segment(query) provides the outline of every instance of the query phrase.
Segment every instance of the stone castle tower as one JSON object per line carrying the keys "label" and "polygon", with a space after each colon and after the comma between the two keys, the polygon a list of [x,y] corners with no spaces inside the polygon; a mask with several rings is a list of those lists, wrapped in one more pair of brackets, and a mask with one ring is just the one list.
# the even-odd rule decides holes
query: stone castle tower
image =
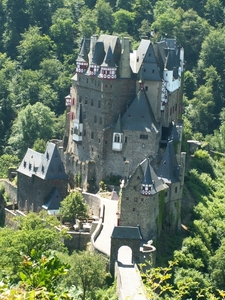
{"label": "stone castle tower", "polygon": [[[66,126],[67,130],[64,139],[64,146],[66,166],[66,171],[82,177],[82,189],[87,190],[90,184],[98,186],[99,182],[113,176],[120,176],[123,183],[119,223],[124,226],[140,226],[144,239],[148,239],[158,235],[164,223],[168,222],[168,227],[172,228],[179,225],[179,213],[182,190],[185,157],[180,152],[180,145],[182,134],[182,125],[181,121],[182,76],[184,69],[184,54],[183,49],[178,47],[175,39],[164,39],[153,45],[151,41],[146,39],[141,40],[139,47],[132,51],[130,42],[128,38],[119,39],[117,36],[105,35],[99,37],[95,35],[88,39],[82,40],[79,54],[76,63],[76,71],[72,79],[72,86],[69,94],[66,98],[67,113]],[[148,222],[142,221],[141,214]]]}

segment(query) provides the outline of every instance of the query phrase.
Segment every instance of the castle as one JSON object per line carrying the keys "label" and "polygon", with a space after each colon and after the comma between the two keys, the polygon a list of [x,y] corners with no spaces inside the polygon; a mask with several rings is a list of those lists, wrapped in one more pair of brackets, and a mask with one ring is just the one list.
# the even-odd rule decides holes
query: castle
{"label": "castle", "polygon": [[116,36],[106,35],[99,36],[94,35],[89,39],[83,38],[76,64],[76,71],[72,79],[72,84],[69,95],[65,98],[67,110],[66,125],[66,132],[64,138],[64,148],[66,172],[80,177],[83,190],[87,190],[92,186],[97,186],[100,181],[118,175],[121,179],[121,194],[118,211],[118,226],[139,226],[143,240],[148,240],[158,236],[164,226],[171,230],[176,230],[180,224],[180,206],[184,176],[185,158],[185,153],[181,153],[182,123],[181,119],[182,109],[182,80],[184,69],[184,50],[176,45],[176,40],[166,38],[154,44],[149,39],[142,39],[138,48],[132,51],[129,38],[120,39]]}

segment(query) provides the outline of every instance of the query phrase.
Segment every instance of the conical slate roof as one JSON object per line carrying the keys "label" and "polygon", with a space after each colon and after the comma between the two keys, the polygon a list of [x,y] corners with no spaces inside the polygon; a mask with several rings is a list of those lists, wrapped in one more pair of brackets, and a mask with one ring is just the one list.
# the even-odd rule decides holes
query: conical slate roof
{"label": "conical slate roof", "polygon": [[109,46],[105,57],[104,62],[102,65],[103,66],[109,67],[111,68],[115,68],[116,66],[114,60],[113,54],[112,51],[111,46]]}
{"label": "conical slate roof", "polygon": [[87,62],[88,64],[88,55],[87,50],[85,44],[85,40],[83,40],[81,47],[81,49],[77,59],[77,61],[82,62]]}
{"label": "conical slate roof", "polygon": [[152,185],[153,183],[150,170],[150,165],[149,160],[148,160],[146,168],[142,182],[142,184],[147,185]]}
{"label": "conical slate roof", "polygon": [[157,173],[158,177],[163,179],[165,183],[171,183],[178,182],[179,180],[179,168],[175,154],[174,145],[173,146],[173,141],[169,141],[168,143],[162,159]]}

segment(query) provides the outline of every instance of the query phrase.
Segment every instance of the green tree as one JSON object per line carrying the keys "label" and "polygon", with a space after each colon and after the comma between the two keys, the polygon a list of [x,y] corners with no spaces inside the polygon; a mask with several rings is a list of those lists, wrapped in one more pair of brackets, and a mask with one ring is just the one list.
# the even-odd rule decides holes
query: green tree
{"label": "green tree", "polygon": [[132,25],[135,18],[135,13],[122,9],[121,9],[117,11],[113,14],[113,16],[115,21],[113,27],[115,32],[120,34],[121,33],[126,33],[131,34],[132,32]]}
{"label": "green tree", "polygon": [[210,274],[212,278],[212,279],[216,284],[217,287],[224,290],[225,288],[225,263],[224,259],[225,251],[225,240],[224,238],[221,242],[221,244],[217,251],[216,251],[214,256],[211,257],[209,265],[210,265],[209,270],[210,268]]}
{"label": "green tree", "polygon": [[1,255],[0,268],[0,278],[6,274],[9,276],[12,275],[12,280],[18,281],[19,277],[18,266],[22,261],[21,253],[27,256],[32,256],[32,253],[35,253],[35,259],[41,258],[42,254],[49,250],[58,250],[65,251],[65,248],[62,242],[62,233],[56,231],[55,225],[60,223],[55,217],[51,217],[46,214],[38,215],[33,213],[29,213],[26,217],[21,216],[21,217],[16,218],[15,223],[17,225],[17,229],[5,227],[0,229],[0,251]]}
{"label": "green tree", "polygon": [[19,113],[12,127],[12,132],[8,142],[12,148],[13,152],[17,153],[19,157],[22,157],[26,151],[28,147],[32,147],[34,143],[38,138],[47,141],[53,136],[54,130],[54,126],[55,116],[53,112],[47,107],[38,101],[37,103],[32,106],[29,104],[23,109]]}
{"label": "green tree", "polygon": [[75,39],[77,32],[77,27],[74,23],[72,19],[70,18],[65,19],[57,18],[57,19],[54,24],[50,27],[50,35],[56,46],[56,52],[58,57],[62,62],[63,60],[64,55],[73,53],[75,46]]}
{"label": "green tree", "polygon": [[2,154],[4,155],[0,156],[0,178],[8,178],[8,169],[11,167],[15,167],[16,169],[19,163],[19,160],[17,156],[15,156],[7,154]]}
{"label": "green tree", "polygon": [[97,26],[97,16],[94,12],[93,10],[83,8],[82,11],[82,15],[79,19],[79,31],[82,37],[89,37],[99,31],[99,29]]}
{"label": "green tree", "polygon": [[88,213],[87,215],[88,209],[87,205],[84,201],[84,199],[82,195],[79,191],[74,191],[76,192],[72,192],[66,197],[61,201],[59,212],[62,217],[70,220],[70,221],[75,223],[76,218],[78,218],[80,217],[84,218],[88,217]]}
{"label": "green tree", "polygon": [[186,95],[188,99],[192,99],[193,98],[193,94],[196,90],[197,86],[196,78],[193,74],[193,73],[187,70],[184,75],[184,89],[185,95]]}
{"label": "green tree", "polygon": [[206,19],[212,26],[216,27],[220,24],[224,24],[224,7],[220,0],[207,0],[207,1],[204,7],[204,14]]}
{"label": "green tree", "polygon": [[22,34],[22,39],[20,42],[19,46],[17,47],[19,55],[18,57],[20,61],[24,68],[34,70],[39,68],[41,61],[45,58],[50,58],[51,56],[51,52],[53,45],[52,41],[48,35],[41,35],[40,30],[37,26],[33,26],[35,27],[29,27],[29,28],[26,32]]}
{"label": "green tree", "polygon": [[71,267],[69,271],[67,276],[66,283],[68,286],[75,285],[81,287],[82,293],[81,299],[83,300],[91,298],[91,299],[95,299],[95,293],[97,290],[105,285],[105,280],[108,275],[106,272],[106,260],[100,255],[94,252],[88,251],[83,252],[73,252],[70,258],[71,263]]}
{"label": "green tree", "polygon": [[225,65],[225,59],[223,54],[225,50],[225,28],[220,28],[222,29],[213,30],[211,31],[202,44],[202,48],[200,54],[200,59],[198,63],[198,67],[199,71],[202,71],[207,68],[211,66],[215,67],[216,70],[218,74],[222,79],[224,75]]}
{"label": "green tree", "polygon": [[179,45],[181,45],[184,49],[185,55],[185,59],[187,63],[187,69],[191,70],[196,64],[199,57],[199,54],[201,50],[202,43],[208,35],[210,31],[210,26],[206,20],[202,18],[192,9],[185,11],[181,9],[177,9],[175,14],[179,15],[179,26],[174,29],[174,36],[176,36]]}
{"label": "green tree", "polygon": [[34,150],[40,153],[45,153],[46,147],[46,141],[45,141],[42,139],[38,139],[34,142],[33,149]]}
{"label": "green tree", "polygon": [[114,20],[113,19],[112,14],[113,16],[113,11],[109,3],[104,0],[97,0],[95,7],[95,9],[97,16],[98,27],[103,31],[105,32],[112,33],[112,28]]}

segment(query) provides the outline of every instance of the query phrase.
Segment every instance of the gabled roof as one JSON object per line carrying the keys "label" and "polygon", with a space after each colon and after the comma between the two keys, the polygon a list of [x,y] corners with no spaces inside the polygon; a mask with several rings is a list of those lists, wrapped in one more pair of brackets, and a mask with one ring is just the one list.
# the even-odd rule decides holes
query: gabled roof
{"label": "gabled roof", "polygon": [[147,80],[160,81],[161,79],[157,62],[152,43],[151,44],[150,40],[142,39],[140,44],[137,50],[132,52],[130,56],[131,60],[131,66],[133,73],[138,74],[139,79],[142,76],[143,81]]}
{"label": "gabled roof", "polygon": [[51,194],[49,198],[48,197],[47,201],[41,206],[45,209],[49,211],[53,211],[58,212],[60,205],[61,200],[62,202],[62,197],[59,191],[55,186],[52,190]]}
{"label": "gabled roof", "polygon": [[113,230],[111,238],[124,239],[132,239],[141,240],[142,238],[139,227],[123,226],[115,226]]}
{"label": "gabled roof", "polygon": [[144,91],[140,90],[135,98],[131,103],[124,114],[121,119],[122,123],[122,130],[126,129],[127,130],[133,130],[147,132],[153,132],[157,133],[158,131],[159,126],[156,121],[145,93]]}
{"label": "gabled roof", "polygon": [[157,173],[158,177],[163,179],[165,183],[172,183],[179,182],[179,166],[176,159],[175,152],[174,148],[173,141],[169,141],[168,143],[162,159],[159,166]]}
{"label": "gabled roof", "polygon": [[56,145],[50,142],[47,146],[46,150],[44,154],[39,153],[31,149],[28,149],[17,171],[22,174],[31,177],[34,175],[38,177],[46,180],[51,179],[67,179],[67,175],[65,172],[64,166],[62,162],[61,158]]}

